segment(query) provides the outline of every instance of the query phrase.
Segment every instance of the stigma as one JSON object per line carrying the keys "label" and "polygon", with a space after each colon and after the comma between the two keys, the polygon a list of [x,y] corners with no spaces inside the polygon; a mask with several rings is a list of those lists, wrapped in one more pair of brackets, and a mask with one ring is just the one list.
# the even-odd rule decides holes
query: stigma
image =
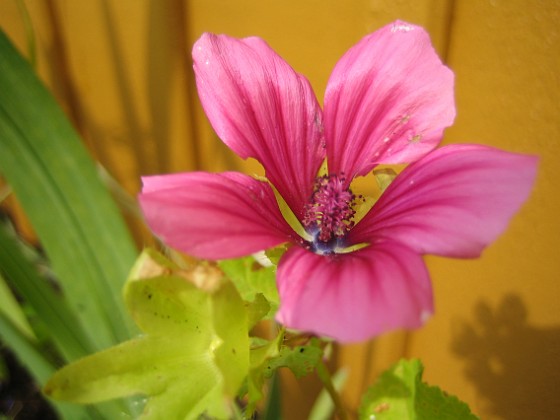
{"label": "stigma", "polygon": [[343,246],[344,238],[349,230],[355,225],[353,220],[355,213],[354,207],[359,197],[353,194],[350,188],[346,186],[346,179],[343,173],[320,176],[316,178],[312,195],[310,201],[305,207],[303,224],[307,231],[315,238],[310,245],[312,250],[318,253],[334,253],[338,247]]}

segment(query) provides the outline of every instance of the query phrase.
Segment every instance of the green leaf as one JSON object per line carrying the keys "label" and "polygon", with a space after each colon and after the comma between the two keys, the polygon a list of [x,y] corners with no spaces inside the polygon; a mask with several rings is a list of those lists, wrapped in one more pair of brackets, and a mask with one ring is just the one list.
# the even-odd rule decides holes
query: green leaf
{"label": "green leaf", "polygon": [[6,317],[22,334],[31,339],[35,336],[32,329],[28,322],[26,317],[0,272],[0,310]]}
{"label": "green leaf", "polygon": [[434,419],[449,420],[469,420],[478,419],[471,412],[468,406],[455,397],[447,394],[437,387],[428,385],[422,381],[423,366],[419,360],[402,360],[381,375],[376,384],[371,387],[363,397],[360,409],[360,419],[368,420],[374,418],[378,420],[430,420]]}
{"label": "green leaf", "polygon": [[[19,294],[33,309],[37,318],[34,323],[34,327],[48,332],[48,337],[60,353],[67,360],[72,360],[83,356],[88,353],[83,344],[86,340],[81,329],[64,299],[52,289],[45,279],[41,278],[28,258],[32,256],[29,250],[22,249],[2,225],[0,229],[0,266]],[[55,372],[56,368],[46,357],[44,349],[39,347],[36,339],[22,331],[13,320],[0,312],[0,339],[11,348],[21,362],[29,371],[39,385],[43,386],[47,378]],[[119,402],[100,406],[84,408],[58,403],[54,405],[64,418],[72,419],[79,418],[115,418],[128,410]]]}
{"label": "green leaf", "polygon": [[273,265],[278,266],[279,262],[281,258],[287,250],[287,246],[286,244],[282,244],[278,246],[273,248],[267,249],[264,253],[264,254],[269,260]]}
{"label": "green leaf", "polygon": [[250,302],[254,301],[259,293],[263,295],[271,306],[265,318],[272,318],[278,309],[279,303],[279,297],[276,285],[276,266],[265,267],[261,265],[252,257],[247,257],[231,260],[224,260],[219,262],[219,266],[224,272],[233,282],[237,288],[243,300]]}
{"label": "green leaf", "polygon": [[470,410],[467,404],[461,401],[457,397],[448,394],[436,386],[432,386],[422,383],[417,391],[416,408],[418,414],[418,418],[422,420],[435,419],[459,420],[464,419],[473,420],[478,418]]}
{"label": "green leaf", "polygon": [[[26,302],[33,307],[38,319],[42,322],[42,328],[49,332],[49,337],[67,362],[88,355],[88,340],[73,313],[62,296],[56,293],[44,278],[40,277],[35,268],[26,258],[15,240],[11,238],[5,228],[0,225],[0,268],[13,287]],[[10,341],[6,343],[12,347]]]}
{"label": "green leaf", "polygon": [[143,416],[147,419],[176,418],[193,418],[205,412],[212,416],[222,418],[228,415],[224,400],[232,401],[249,370],[249,343],[245,305],[232,283],[213,276],[216,272],[208,265],[206,277],[196,268],[182,271],[154,251],[146,251],[140,257],[125,288],[125,301],[135,320],[145,335],[85,358],[63,368],[54,375],[45,388],[45,392],[54,398],[73,402],[90,403],[139,393],[148,397]]}
{"label": "green leaf", "polygon": [[268,361],[278,356],[280,351],[279,349],[285,333],[282,329],[274,340],[269,341],[253,338],[253,345],[250,351],[250,369],[247,381],[247,388],[246,392],[248,396],[248,404],[246,410],[246,416],[250,418],[254,411],[258,402],[264,397],[263,388],[265,381],[265,377],[270,378],[274,372]]}
{"label": "green leaf", "polygon": [[269,361],[270,371],[281,367],[286,367],[290,369],[298,379],[314,371],[315,368],[321,359],[324,351],[319,347],[312,344],[311,345],[299,346],[293,348],[285,347],[282,348],[279,355]]}
{"label": "green leaf", "polygon": [[55,369],[51,362],[47,360],[45,356],[41,352],[33,342],[18,329],[13,324],[3,313],[0,313],[0,340],[4,343],[10,343],[10,347],[15,351],[20,362],[27,367],[30,372],[40,383],[44,383]]}
{"label": "green leaf", "polygon": [[0,354],[0,382],[7,382],[9,378],[9,370],[7,365],[6,364],[4,357]]}
{"label": "green leaf", "polygon": [[0,30],[0,144],[0,168],[23,207],[38,235],[71,307],[88,337],[88,341],[83,344],[93,350],[105,348],[131,336],[132,324],[125,311],[119,295],[136,252],[118,210],[99,179],[93,162],[68,120],[51,95],[36,77],[31,67],[18,53],[5,35]]}
{"label": "green leaf", "polygon": [[250,358],[251,362],[251,367],[247,381],[247,387],[248,403],[246,411],[247,417],[250,417],[254,411],[257,403],[263,398],[263,387],[266,379],[273,377],[277,369],[281,367],[287,367],[299,378],[312,372],[320,360],[323,354],[323,350],[314,341],[311,345],[299,346],[292,348],[282,346],[284,335],[284,330],[280,330],[279,334],[273,340],[263,343],[259,340],[254,339],[256,345],[251,348]]}
{"label": "green leaf", "polygon": [[281,386],[281,381],[278,372],[272,376],[269,382],[269,388],[266,405],[262,418],[265,420],[282,420],[282,409]]}
{"label": "green leaf", "polygon": [[[34,344],[29,341],[28,337],[21,332],[4,314],[0,312],[0,340],[4,343],[9,343],[11,348],[17,356],[19,360],[29,371],[39,384],[43,385],[46,381],[54,372],[55,368],[44,356],[40,350]],[[55,403],[54,405],[57,411],[66,419],[99,418],[99,413],[93,408],[78,407],[65,404]],[[109,415],[116,415],[118,412],[105,412]]]}
{"label": "green leaf", "polygon": [[251,302],[246,302],[247,311],[248,315],[248,326],[250,330],[254,326],[261,320],[270,313],[271,307],[270,303],[266,299],[262,293],[255,294],[255,299]]}

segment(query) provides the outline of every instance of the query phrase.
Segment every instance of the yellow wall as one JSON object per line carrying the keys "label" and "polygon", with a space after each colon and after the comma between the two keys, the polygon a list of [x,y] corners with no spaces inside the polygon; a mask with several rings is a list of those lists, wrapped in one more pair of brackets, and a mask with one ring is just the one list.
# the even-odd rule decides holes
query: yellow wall
{"label": "yellow wall", "polygon": [[[320,99],[330,71],[342,53],[365,34],[399,17],[424,26],[431,32],[437,51],[455,72],[458,115],[455,126],[446,132],[445,142],[475,142],[542,156],[537,184],[531,199],[514,219],[508,231],[475,262],[428,258],[435,289],[436,314],[426,327],[414,333],[393,333],[372,343],[339,348],[335,354],[338,364],[351,367],[351,376],[344,395],[347,403],[355,406],[363,387],[383,368],[403,355],[421,357],[426,366],[426,379],[463,398],[485,419],[554,418],[560,408],[560,399],[556,398],[560,381],[560,255],[556,247],[560,231],[559,165],[560,147],[560,42],[559,38],[560,2],[556,0],[306,0],[194,0],[190,1],[106,0],[27,0],[27,6],[35,32],[39,73],[64,105],[94,155],[132,193],[138,192],[140,174],[200,169],[209,170],[236,169],[260,171],[254,163],[244,163],[231,154],[213,134],[199,106],[193,82],[189,52],[193,43],[204,30],[238,36],[257,35],[266,39],[296,70],[308,76]],[[27,51],[25,28],[15,0],[0,0],[0,24],[23,51]],[[286,418],[306,418],[302,392],[316,383],[290,384]]]}

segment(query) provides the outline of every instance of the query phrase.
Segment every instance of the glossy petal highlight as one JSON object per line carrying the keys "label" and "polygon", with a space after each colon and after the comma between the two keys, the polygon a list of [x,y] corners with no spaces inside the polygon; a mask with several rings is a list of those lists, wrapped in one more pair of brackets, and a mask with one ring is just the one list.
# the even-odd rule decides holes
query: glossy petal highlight
{"label": "glossy petal highlight", "polygon": [[194,68],[199,95],[206,114],[219,137],[242,158],[253,157],[264,166],[267,177],[278,190],[297,216],[301,218],[304,204],[310,195],[313,181],[325,155],[322,137],[322,112],[308,81],[296,72],[262,40],[258,38],[235,39],[224,35],[204,34],[193,47]]}
{"label": "glossy petal highlight", "polygon": [[352,253],[327,257],[314,254],[301,248],[291,248],[280,261],[277,276],[281,305],[276,317],[279,322],[289,327],[331,337],[343,342],[353,342],[362,341],[387,331],[402,328],[417,328],[433,313],[432,292],[427,270],[422,259],[418,254],[399,244],[385,241]]}
{"label": "glossy petal highlight", "polygon": [[336,173],[345,172],[350,179],[357,175],[365,175],[378,163],[407,163],[415,161],[433,149],[441,141],[444,129],[452,124],[455,116],[454,94],[453,90],[454,76],[450,69],[443,65],[432,46],[428,34],[420,27],[397,21],[364,38],[344,55],[336,66],[328,82],[324,104],[324,120],[329,170]]}
{"label": "glossy petal highlight", "polygon": [[215,260],[245,256],[258,251],[272,247],[295,238],[295,234],[287,224],[280,213],[271,187],[266,183],[242,174],[230,172],[216,174],[216,173],[193,172],[178,174],[146,177],[142,178],[144,186],[139,198],[140,204],[148,225],[157,236],[168,245],[196,257]]}
{"label": "glossy petal highlight", "polygon": [[433,254],[451,257],[473,258],[479,256],[483,249],[498,237],[505,229],[510,219],[528,197],[535,180],[537,157],[510,153],[488,147],[473,145],[452,145],[440,148],[404,170],[393,182],[366,216],[350,233],[349,241],[353,243],[366,242],[382,238],[390,238],[401,243],[422,254]]}

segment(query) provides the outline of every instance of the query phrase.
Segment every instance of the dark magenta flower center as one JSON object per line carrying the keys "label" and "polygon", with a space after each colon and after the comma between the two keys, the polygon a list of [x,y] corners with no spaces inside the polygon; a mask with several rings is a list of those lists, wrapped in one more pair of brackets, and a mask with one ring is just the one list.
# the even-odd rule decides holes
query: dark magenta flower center
{"label": "dark magenta flower center", "polygon": [[356,212],[353,208],[358,197],[352,193],[351,189],[346,186],[346,179],[344,175],[331,174],[318,177],[315,182],[313,193],[309,202],[306,206],[303,224],[307,231],[315,238],[310,245],[313,251],[319,253],[330,253],[335,252],[336,248],[344,247],[344,238],[346,234],[354,225],[353,218]]}

